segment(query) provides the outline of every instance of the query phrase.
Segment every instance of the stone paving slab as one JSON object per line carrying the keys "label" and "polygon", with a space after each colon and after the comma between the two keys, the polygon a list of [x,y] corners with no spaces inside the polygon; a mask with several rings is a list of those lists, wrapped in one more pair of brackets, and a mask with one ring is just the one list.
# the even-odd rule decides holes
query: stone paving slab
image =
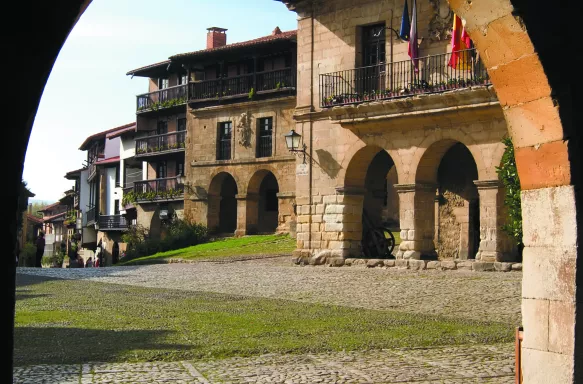
{"label": "stone paving slab", "polygon": [[247,358],[238,357],[219,360],[209,360],[174,362],[124,363],[91,363],[82,365],[17,367],[14,371],[14,383],[82,383],[163,383],[192,384],[279,383],[288,384],[334,383],[338,384],[415,383],[435,384],[440,383],[480,383],[509,384],[514,381],[513,360],[512,356],[513,344],[501,344],[427,348],[423,349],[390,349],[375,351],[337,352],[297,355],[270,354]]}
{"label": "stone paving slab", "polygon": [[17,273],[23,273],[73,279],[79,279],[140,286],[233,294],[244,294],[249,296],[275,298],[383,310],[393,310],[405,312],[502,322],[515,326],[521,325],[521,272],[497,273],[458,270],[454,271],[438,271],[434,270],[416,271],[394,268],[344,268],[301,266],[294,265],[289,257],[281,257],[228,263],[212,263],[174,264],[80,269],[18,268]]}

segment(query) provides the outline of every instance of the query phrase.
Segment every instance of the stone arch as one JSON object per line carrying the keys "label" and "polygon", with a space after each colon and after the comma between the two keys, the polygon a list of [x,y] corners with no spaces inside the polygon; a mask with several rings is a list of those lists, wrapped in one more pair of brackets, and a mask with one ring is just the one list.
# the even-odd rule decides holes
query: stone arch
{"label": "stone arch", "polygon": [[468,135],[458,130],[447,130],[440,134],[434,132],[427,137],[419,146],[414,155],[411,166],[411,183],[422,182],[427,183],[435,182],[437,175],[437,167],[444,154],[454,145],[458,142],[462,144],[470,151],[478,169],[478,179],[488,179],[489,172],[488,171],[481,153],[476,147],[475,141]]}
{"label": "stone arch", "polygon": [[[574,129],[572,109],[574,82],[581,82],[579,77],[564,82],[565,70],[564,52],[575,45],[577,23],[568,20],[568,15],[577,16],[578,2],[565,2],[558,6],[540,7],[539,3],[522,0],[500,0],[489,2],[448,0],[452,10],[466,21],[466,27],[485,63],[504,111],[516,149],[517,164],[522,186],[526,247],[530,257],[525,259],[524,269],[529,271],[529,281],[523,285],[523,312],[530,314],[528,326],[533,329],[561,328],[564,332],[558,337],[551,333],[526,332],[524,338],[523,370],[525,383],[574,382],[582,380],[581,365],[573,358],[580,353],[581,325],[581,310],[575,306],[576,279],[583,273],[582,262],[578,245],[582,199],[580,190],[581,176],[579,157],[581,131]],[[15,15],[25,15],[34,32],[43,33],[45,49],[33,60],[23,60],[14,79],[27,77],[28,92],[21,102],[21,112],[16,115],[14,146],[16,158],[23,159],[37,108],[50,70],[69,32],[91,1],[86,0],[55,7],[49,4],[31,9],[26,3],[17,4]],[[8,168],[7,180],[12,180],[12,194],[17,195],[24,162],[18,161]],[[15,56],[30,57],[28,34],[17,37]],[[10,303],[14,309],[14,261],[10,261],[5,273],[7,284],[12,286]],[[561,245],[561,252],[570,256],[547,260],[548,247]],[[298,95],[298,105],[309,105],[306,92]],[[7,202],[9,211],[16,212],[18,203],[14,200]],[[539,236],[552,230],[558,236]],[[549,34],[549,30],[560,31],[560,36]],[[12,354],[12,343],[6,343],[6,348]],[[293,6],[294,0],[284,0]]]}
{"label": "stone arch", "polygon": [[208,202],[207,225],[210,232],[229,234],[234,233],[237,227],[237,202],[236,197],[238,194],[238,185],[234,177],[229,172],[218,172],[212,179],[208,189]]}
{"label": "stone arch", "polygon": [[[348,171],[351,163],[355,156],[359,156],[361,162],[369,164],[373,157],[381,150],[385,150],[394,162],[397,172],[400,172],[403,167],[402,163],[397,151],[391,149],[383,148],[380,146],[373,144],[368,144],[360,140],[356,140],[348,149],[341,162],[341,169],[338,180],[342,181],[341,187],[345,187],[355,183],[358,184],[365,179],[360,180],[358,177],[354,178],[354,174],[357,170],[354,165]],[[398,173],[396,178],[400,181],[402,177],[400,173]],[[375,153],[375,148],[378,148]]]}
{"label": "stone arch", "polygon": [[254,173],[250,180],[247,188],[246,201],[246,234],[261,233],[272,233],[276,231],[278,226],[279,209],[278,194],[280,190],[279,184],[275,175],[272,171],[265,169],[260,169]]}

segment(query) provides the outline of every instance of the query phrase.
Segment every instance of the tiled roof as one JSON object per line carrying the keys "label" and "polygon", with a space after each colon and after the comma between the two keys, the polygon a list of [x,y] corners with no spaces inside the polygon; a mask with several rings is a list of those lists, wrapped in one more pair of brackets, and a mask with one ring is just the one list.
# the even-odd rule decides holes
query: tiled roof
{"label": "tiled roof", "polygon": [[124,135],[126,133],[132,132],[136,132],[137,130],[137,125],[135,122],[134,124],[127,127],[128,128],[121,129],[117,131],[106,134],[106,138],[111,139]]}
{"label": "tiled roof", "polygon": [[67,212],[66,211],[44,218],[43,219],[44,222],[50,222],[56,219],[58,219],[66,215]]}
{"label": "tiled roof", "polygon": [[132,70],[126,73],[126,75],[133,75],[139,72],[149,69],[166,66],[174,59],[179,59],[198,56],[214,52],[225,51],[243,47],[247,47],[264,44],[279,40],[290,40],[297,36],[297,29],[285,32],[273,33],[269,35],[250,40],[226,45],[214,48],[206,49],[185,53],[177,54],[170,57],[169,60],[146,66]]}
{"label": "tiled roof", "polygon": [[136,124],[137,123],[133,122],[128,124],[127,124],[117,127],[101,132],[92,135],[85,139],[85,140],[78,149],[82,150],[86,150],[89,144],[93,141],[106,138],[107,133],[112,133],[126,128]]}
{"label": "tiled roof", "polygon": [[95,162],[95,165],[103,165],[107,164],[116,163],[120,161],[120,156],[117,156],[113,157],[102,160]]}
{"label": "tiled roof", "polygon": [[56,207],[60,205],[60,202],[58,201],[54,203],[46,206],[42,209],[37,212],[44,212],[48,210],[54,209]]}
{"label": "tiled roof", "polygon": [[64,177],[68,179],[75,178],[76,174],[78,176],[81,172],[82,171],[86,169],[85,167],[76,170],[67,172]]}
{"label": "tiled roof", "polygon": [[254,46],[268,43],[279,40],[289,40],[297,36],[297,30],[291,30],[254,39],[250,40],[226,45],[214,48],[207,49],[185,53],[175,55],[170,57],[170,59],[178,59],[197,56],[203,55],[208,53],[229,50],[235,49],[237,48]]}
{"label": "tiled roof", "polygon": [[171,61],[170,60],[166,60],[161,62],[149,65],[132,70],[127,72],[126,75],[134,75],[135,73],[154,68],[167,66]]}
{"label": "tiled roof", "polygon": [[43,219],[28,213],[26,214],[27,220],[28,220],[37,224],[42,224],[43,220]]}

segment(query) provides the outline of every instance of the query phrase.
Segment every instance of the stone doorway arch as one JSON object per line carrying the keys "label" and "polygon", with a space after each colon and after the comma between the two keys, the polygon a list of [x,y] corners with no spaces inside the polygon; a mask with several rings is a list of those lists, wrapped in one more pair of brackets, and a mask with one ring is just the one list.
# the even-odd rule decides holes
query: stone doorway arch
{"label": "stone doorway arch", "polygon": [[208,205],[207,224],[209,229],[212,233],[225,234],[233,234],[237,228],[237,202],[236,197],[238,193],[237,183],[232,175],[226,172],[221,172],[212,179],[209,187],[208,200]]}
{"label": "stone doorway arch", "polygon": [[275,176],[271,171],[265,170],[259,170],[251,177],[247,191],[246,202],[246,234],[263,233],[275,233],[279,224],[279,204],[278,199],[279,185]]}

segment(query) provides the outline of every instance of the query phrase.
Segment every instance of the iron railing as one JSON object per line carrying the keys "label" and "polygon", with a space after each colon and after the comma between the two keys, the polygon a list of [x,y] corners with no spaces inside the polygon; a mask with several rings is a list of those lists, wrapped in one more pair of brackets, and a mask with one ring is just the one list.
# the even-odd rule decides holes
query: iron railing
{"label": "iron railing", "polygon": [[137,95],[137,112],[145,111],[154,109],[155,110],[185,104],[187,99],[187,85],[185,84],[162,89],[148,93]]}
{"label": "iron railing", "polygon": [[177,131],[174,132],[158,135],[149,136],[144,138],[136,139],[136,157],[143,156],[154,153],[184,150],[186,135],[186,131]]}
{"label": "iron railing", "polygon": [[272,156],[272,135],[267,135],[263,136],[260,136],[258,141],[257,152],[257,157],[259,158],[264,157],[268,157]]}
{"label": "iron railing", "polygon": [[[329,73],[320,75],[319,87],[322,107],[359,103],[367,101],[389,99],[419,94],[433,93],[479,85],[489,85],[490,81],[486,68],[478,57],[475,48],[456,52],[422,57],[418,59],[418,71],[416,72],[412,60],[408,60]],[[448,65],[451,61],[452,66]]]}
{"label": "iron railing", "polygon": [[127,222],[125,217],[119,214],[117,215],[99,215],[99,230],[122,230],[128,228]]}
{"label": "iron railing", "polygon": [[86,211],[86,219],[87,217],[86,225],[88,225],[96,222],[96,207],[92,207]]}
{"label": "iron railing", "polygon": [[134,182],[134,191],[137,201],[170,200],[182,199],[184,194],[184,184],[179,183],[176,177],[169,178],[163,178],[148,180]]}
{"label": "iron railing", "polygon": [[251,98],[253,92],[259,94],[263,92],[294,90],[296,85],[296,77],[295,68],[290,67],[283,69],[270,71],[251,73],[238,76],[193,82],[189,83],[189,92],[188,96],[190,101],[217,100],[246,96]]}
{"label": "iron railing", "polygon": [[218,144],[217,153],[217,160],[230,160],[231,158],[231,137],[228,138],[220,139]]}

